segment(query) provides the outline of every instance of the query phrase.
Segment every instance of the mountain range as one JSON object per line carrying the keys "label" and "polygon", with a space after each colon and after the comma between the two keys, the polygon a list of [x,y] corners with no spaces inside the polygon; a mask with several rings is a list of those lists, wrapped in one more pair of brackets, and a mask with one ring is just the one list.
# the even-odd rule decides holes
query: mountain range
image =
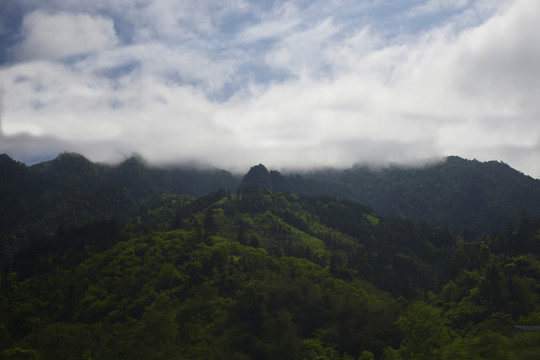
{"label": "mountain range", "polygon": [[484,235],[497,230],[509,223],[517,224],[524,213],[532,217],[540,217],[540,180],[527,176],[504,163],[495,161],[483,162],[451,156],[441,162],[421,167],[404,167],[394,166],[376,169],[365,166],[358,166],[343,170],[328,169],[284,176],[276,171],[267,171],[261,164],[252,168],[241,182],[240,187],[252,185],[295,193],[301,195],[328,195],[338,198],[351,200],[371,207],[379,214],[411,219],[445,227],[459,233]]}
{"label": "mountain range", "polygon": [[179,166],[155,167],[134,156],[115,166],[93,163],[79,154],[63,153],[54,160],[29,166],[0,154],[0,237],[3,257],[0,278],[0,358],[11,359],[340,359],[537,359],[540,355],[540,334],[530,330],[540,323],[540,219],[537,212],[539,182],[497,162],[484,163],[453,157],[423,168],[386,168],[378,170],[362,167],[282,174],[259,163],[242,176],[218,169]]}
{"label": "mountain range", "polygon": [[[248,186],[254,186],[293,193],[304,196],[329,196],[353,201],[373,208],[378,214],[410,219],[448,228],[453,231],[470,237],[481,236],[502,228],[508,224],[517,225],[524,214],[532,218],[540,217],[540,180],[529,177],[498,161],[482,162],[451,156],[442,162],[417,168],[391,167],[376,169],[358,166],[343,170],[330,169],[307,172],[282,174],[276,170],[268,171],[262,163],[253,167],[243,176],[218,169],[181,166],[158,167],[147,164],[142,158],[134,156],[117,165],[93,163],[79,154],[63,153],[53,160],[29,166],[14,160],[5,155],[0,155],[0,240],[3,247],[17,248],[59,229],[66,229],[92,221],[113,218],[124,220],[165,193],[198,196],[221,189],[234,193]],[[12,254],[13,250],[7,249],[4,254]]]}

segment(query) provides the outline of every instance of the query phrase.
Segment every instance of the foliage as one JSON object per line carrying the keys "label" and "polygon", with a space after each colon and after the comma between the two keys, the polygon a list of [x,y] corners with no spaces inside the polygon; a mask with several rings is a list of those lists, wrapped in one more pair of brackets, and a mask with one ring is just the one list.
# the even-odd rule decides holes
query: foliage
{"label": "foliage", "polygon": [[187,167],[172,167],[158,168],[147,165],[138,157],[134,156],[115,166],[92,163],[81,155],[70,153],[63,153],[53,160],[28,167],[11,159],[5,154],[0,155],[0,252],[0,267],[4,267],[17,250],[37,240],[63,230],[69,230],[85,224],[114,219],[122,224],[142,209],[150,207],[166,193],[174,193],[180,195],[203,195],[220,188],[235,190],[239,181],[228,172],[215,169],[199,169]]}
{"label": "foliage", "polygon": [[412,219],[446,227],[460,233],[465,231],[472,237],[485,235],[500,229],[507,223],[518,224],[523,211],[534,217],[540,217],[540,180],[529,177],[511,168],[507,164],[495,161],[483,162],[451,156],[438,163],[428,164],[422,167],[407,167],[391,166],[384,168],[371,168],[367,166],[358,166],[343,170],[322,170],[307,172],[301,175],[275,176],[271,188],[303,195],[329,195],[369,205],[379,213],[384,215]]}
{"label": "foliage", "polygon": [[[134,157],[117,168],[93,164],[81,157],[65,154],[53,162],[29,168],[0,156],[0,164],[25,181],[20,184],[8,177],[0,185],[14,189],[13,195],[3,189],[0,193],[23,225],[3,231],[4,245],[13,245],[12,237],[29,238],[31,224],[41,236],[23,246],[9,248],[15,252],[0,276],[0,354],[7,359],[431,359],[535,359],[540,357],[540,332],[519,331],[514,325],[540,325],[540,221],[523,214],[516,225],[501,224],[500,230],[480,239],[465,232],[461,238],[447,229],[375,213],[370,207],[328,196],[302,196],[275,190],[280,186],[293,186],[303,179],[287,178],[259,167],[256,175],[270,187],[247,186],[239,193],[212,189],[205,195],[172,191],[164,177]],[[44,223],[58,224],[55,219],[62,219],[66,225],[54,229]]]}

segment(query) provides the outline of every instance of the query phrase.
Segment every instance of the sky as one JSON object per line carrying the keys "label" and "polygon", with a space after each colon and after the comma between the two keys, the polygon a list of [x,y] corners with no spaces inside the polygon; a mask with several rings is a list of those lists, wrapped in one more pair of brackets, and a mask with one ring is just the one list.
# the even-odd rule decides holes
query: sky
{"label": "sky", "polygon": [[0,152],[29,164],[53,158],[63,151],[78,152],[97,162],[120,161],[135,153],[154,163],[198,162],[230,170],[243,171],[260,162],[271,168],[349,167],[355,164],[418,164],[454,154],[470,159],[503,161],[530,176],[540,177],[540,0],[303,0],[287,1],[257,0],[0,0]]}

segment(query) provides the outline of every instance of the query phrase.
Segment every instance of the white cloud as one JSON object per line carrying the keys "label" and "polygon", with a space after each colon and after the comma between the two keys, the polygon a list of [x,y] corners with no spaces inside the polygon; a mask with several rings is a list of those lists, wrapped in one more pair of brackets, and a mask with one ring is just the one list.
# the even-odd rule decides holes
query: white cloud
{"label": "white cloud", "polygon": [[258,23],[244,30],[239,37],[239,40],[245,42],[254,42],[267,39],[273,39],[280,38],[287,35],[297,26],[301,23],[302,18],[298,8],[292,2],[284,2],[283,4],[272,11],[268,13],[264,13]]}
{"label": "white cloud", "polygon": [[338,27],[334,25],[331,19],[327,19],[319,24],[317,24],[312,27],[301,31],[297,31],[287,36],[283,37],[279,43],[267,52],[265,59],[265,63],[271,67],[280,69],[298,75],[304,74],[314,76],[317,74],[322,74],[326,66],[331,67],[325,71],[330,72],[333,65],[326,56],[330,45],[331,37],[339,31]]}
{"label": "white cloud", "polygon": [[16,45],[14,50],[16,58],[25,60],[30,59],[52,59],[111,48],[118,43],[112,20],[99,16],[93,16],[86,14],[74,14],[63,12],[52,14],[40,11],[35,11],[25,15],[22,26],[24,39],[20,44]]}
{"label": "white cloud", "polygon": [[[120,44],[110,18],[81,14],[81,8],[69,8],[74,12],[54,15],[40,11],[25,16],[26,41],[16,49],[22,58],[23,51],[54,16],[60,16],[57,26],[67,29],[77,18],[85,29],[95,28],[97,41],[86,41],[86,50],[96,52],[70,64],[46,61],[29,61],[0,69],[0,80],[4,88],[4,113],[2,131],[12,139],[29,133],[99,158],[135,151],[156,161],[201,159],[222,167],[244,169],[259,161],[273,167],[338,165],[348,166],[357,161],[375,162],[406,161],[452,154],[485,160],[503,160],[525,172],[540,177],[540,166],[529,153],[538,153],[540,141],[540,88],[535,80],[540,78],[540,37],[536,20],[540,14],[540,2],[533,0],[430,1],[415,10],[418,14],[450,14],[443,22],[424,28],[422,32],[389,38],[373,21],[365,20],[361,9],[374,9],[379,2],[365,2],[353,9],[353,2],[302,7],[302,2],[285,2],[267,9],[239,1],[232,8],[220,3],[171,1],[124,3],[126,18],[133,27],[134,43]],[[40,45],[27,58],[50,58],[50,46]],[[230,15],[234,20],[246,17],[239,26],[219,33]],[[229,91],[231,96],[215,101],[217,94]],[[257,65],[269,74],[252,74]],[[61,49],[76,40],[69,36]],[[54,40],[43,37],[46,45]],[[347,18],[347,9],[355,15]],[[404,16],[392,15],[396,21]]]}
{"label": "white cloud", "polygon": [[471,0],[428,0],[420,5],[416,6],[407,12],[406,15],[412,17],[431,14],[449,10],[456,10],[464,8],[469,5]]}
{"label": "white cloud", "polygon": [[540,34],[537,20],[540,13],[540,2],[532,0],[520,0],[505,13],[491,18],[484,26],[467,31],[456,45],[455,61],[464,65],[467,72],[461,79],[460,90],[478,101],[488,101],[499,105],[497,110],[504,111],[501,105],[513,112],[523,112],[523,105],[530,111],[536,111],[540,109],[540,105],[534,100],[539,94],[540,88],[536,80],[540,74]]}
{"label": "white cloud", "polygon": [[[413,51],[409,61],[401,70],[400,87],[412,89],[405,98],[412,109],[422,110],[434,120],[438,114],[446,114],[458,121],[444,122],[439,128],[439,148],[443,153],[477,157],[492,153],[491,158],[515,161],[515,156],[507,155],[502,149],[524,149],[520,153],[534,152],[540,141],[540,124],[538,120],[540,105],[536,100],[540,90],[534,80],[540,76],[539,37],[535,20],[540,14],[540,3],[528,0],[520,0],[480,25],[457,34],[438,33],[426,43],[422,43]],[[540,169],[536,166],[526,170],[540,176]]]}
{"label": "white cloud", "polygon": [[[303,164],[316,165],[318,161],[328,161],[321,153],[340,154],[331,160],[345,162],[353,160],[370,161],[375,157],[400,161],[435,153],[440,155],[459,154],[476,157],[491,153],[500,159],[507,160],[512,156],[505,156],[504,148],[535,150],[540,141],[538,87],[536,80],[540,76],[539,39],[535,19],[540,12],[540,3],[524,0],[475,28],[455,34],[450,28],[436,29],[413,42],[399,46],[369,47],[364,45],[370,41],[350,42],[319,48],[319,58],[332,58],[334,51],[340,54],[332,64],[337,70],[331,80],[306,79],[303,75],[297,80],[273,87],[224,116],[230,120],[220,120],[234,128],[233,132],[243,132],[254,146],[274,149],[295,148],[307,151],[302,157]],[[292,69],[305,63],[301,54],[278,59],[285,68]],[[306,49],[301,42],[297,46],[300,53],[310,54],[321,42],[308,42],[312,47]],[[294,41],[283,40],[281,51],[295,52]],[[540,168],[527,168],[528,173],[540,174]],[[352,144],[356,144],[358,151],[352,151]],[[320,66],[314,61],[314,69]],[[405,145],[409,151],[402,152]]]}

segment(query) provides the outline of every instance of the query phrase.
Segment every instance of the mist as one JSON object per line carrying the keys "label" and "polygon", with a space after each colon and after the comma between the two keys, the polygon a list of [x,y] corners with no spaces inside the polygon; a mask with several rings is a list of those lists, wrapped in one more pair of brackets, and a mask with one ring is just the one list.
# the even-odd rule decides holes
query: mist
{"label": "mist", "polygon": [[275,169],[308,169],[326,167],[416,165],[453,155],[484,161],[501,160],[527,174],[540,178],[540,89],[536,80],[540,74],[540,37],[536,20],[540,14],[540,3],[534,0],[461,2],[451,5],[441,2],[409,1],[408,9],[366,1],[348,5],[317,2],[305,4],[293,1],[250,4],[239,2],[222,7],[183,1],[126,3],[112,0],[104,12],[94,5],[53,1],[9,3],[1,21],[7,39],[1,55],[0,82],[3,92],[0,151],[27,163],[49,159],[64,151],[78,152],[96,162],[118,162],[136,152],[153,164],[194,163],[242,172],[258,162]]}

